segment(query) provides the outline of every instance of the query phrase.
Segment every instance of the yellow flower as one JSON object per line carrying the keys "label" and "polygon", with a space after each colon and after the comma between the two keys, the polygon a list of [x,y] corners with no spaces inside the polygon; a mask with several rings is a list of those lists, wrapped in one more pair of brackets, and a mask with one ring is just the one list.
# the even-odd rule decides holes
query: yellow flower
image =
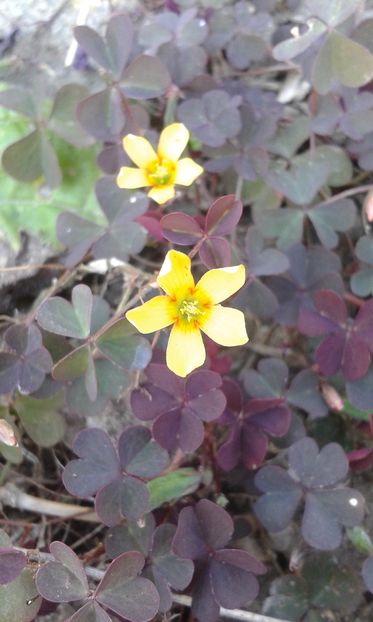
{"label": "yellow flower", "polygon": [[236,346],[244,344],[248,341],[243,313],[239,310],[228,307],[223,307],[219,303],[228,298],[242,287],[245,281],[245,269],[243,265],[211,270],[204,274],[196,285],[192,276],[190,258],[182,252],[171,250],[167,255],[157,279],[158,284],[167,295],[156,296],[141,306],[127,312],[126,317],[142,334],[151,333],[173,324],[167,348],[166,357],[167,365],[175,374],[184,377],[204,363],[206,355],[201,333],[202,331],[218,344],[225,346]]}
{"label": "yellow flower", "polygon": [[183,124],[175,123],[168,126],[162,131],[156,153],[148,140],[143,137],[130,134],[123,138],[123,147],[127,154],[139,168],[122,166],[117,177],[117,184],[120,188],[131,189],[149,186],[152,188],[147,195],[161,205],[175,196],[174,184],[180,184],[186,186],[191,185],[198,176],[203,172],[203,168],[190,158],[179,159],[189,140],[189,132]]}

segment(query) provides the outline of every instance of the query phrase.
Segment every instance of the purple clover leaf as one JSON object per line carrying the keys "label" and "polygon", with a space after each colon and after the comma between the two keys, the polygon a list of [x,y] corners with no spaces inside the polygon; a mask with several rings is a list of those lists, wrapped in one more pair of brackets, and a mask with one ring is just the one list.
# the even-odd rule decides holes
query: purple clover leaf
{"label": "purple clover leaf", "polygon": [[[127,371],[117,365],[106,359],[99,358],[93,360],[93,368],[87,370],[89,373],[84,374],[73,380],[66,383],[66,402],[71,412],[83,416],[94,416],[102,413],[110,399],[114,400],[119,398],[121,392],[130,385],[130,377]],[[89,385],[87,382],[92,383],[91,388],[96,388],[96,397],[93,402],[88,391]]]}
{"label": "purple clover leaf", "polygon": [[301,241],[303,237],[304,226],[307,219],[311,222],[321,243],[328,249],[336,248],[338,241],[337,232],[345,232],[352,228],[356,219],[356,207],[351,199],[342,199],[329,205],[315,205],[277,209],[257,210],[255,216],[255,222],[266,238],[276,238],[278,248],[284,250]]}
{"label": "purple clover leaf", "polygon": [[239,607],[255,598],[258,592],[258,582],[255,575],[266,573],[263,564],[243,550],[224,548],[231,538],[233,531],[233,521],[225,510],[208,500],[204,499],[197,503],[194,507],[190,506],[181,510],[173,543],[173,551],[181,557],[195,561],[196,573],[192,596],[192,613],[196,620],[206,622],[215,622],[219,616],[219,607],[232,608]]}
{"label": "purple clover leaf", "polygon": [[369,92],[343,88],[339,96],[335,93],[318,98],[316,114],[311,123],[312,128],[315,133],[326,136],[331,135],[335,132],[338,127],[345,135],[354,140],[361,140],[366,135],[373,130],[373,95]]}
{"label": "purple clover leaf", "polygon": [[163,43],[174,41],[179,48],[184,49],[201,44],[205,40],[208,30],[206,20],[198,16],[198,10],[195,8],[190,8],[179,15],[171,11],[164,11],[150,17],[145,17],[141,24],[139,32],[139,43],[149,52],[156,52]]}
{"label": "purple clover leaf", "polygon": [[71,212],[64,212],[59,215],[57,221],[57,238],[66,249],[64,260],[65,265],[71,267],[79,263],[89,252],[95,259],[112,258],[127,261],[129,254],[135,254],[141,251],[145,243],[146,237],[146,230],[135,221],[143,215],[148,205],[148,200],[143,192],[130,192],[118,188],[114,180],[108,176],[98,180],[96,184],[96,196],[106,222],[102,225],[97,224]]}
{"label": "purple clover leaf", "polygon": [[229,422],[229,436],[220,447],[217,454],[217,461],[222,468],[227,471],[233,469],[240,461],[248,469],[256,469],[264,460],[268,446],[267,434],[276,437],[280,437],[286,434],[290,423],[291,413],[283,398],[262,398],[248,400],[244,403],[242,393],[238,384],[227,378],[223,384],[223,389],[227,399],[225,417]]}
{"label": "purple clover leaf", "polygon": [[355,253],[360,262],[360,269],[351,276],[351,288],[354,293],[359,296],[365,297],[373,295],[373,241],[371,237],[367,236],[363,236],[358,241],[355,248]]}
{"label": "purple clover leaf", "polygon": [[227,140],[238,135],[242,126],[239,109],[242,99],[240,96],[232,96],[226,91],[222,89],[212,89],[203,94],[200,98],[195,97],[187,99],[178,106],[177,115],[179,120],[186,125],[193,135],[206,145],[213,147],[218,147],[224,145]]}
{"label": "purple clover leaf", "polygon": [[291,521],[302,499],[304,500],[304,511],[301,524],[301,532],[306,542],[314,548],[321,550],[333,550],[340,545],[342,538],[342,527],[352,527],[360,523],[364,514],[364,498],[358,491],[343,486],[341,482],[348,474],[348,460],[341,446],[336,443],[329,443],[320,450],[312,439],[305,437],[292,445],[288,452],[289,471],[278,466],[268,465],[259,470],[255,478],[255,485],[263,494],[255,503],[255,513],[263,525],[270,531],[277,532],[285,528]]}
{"label": "purple clover leaf", "polygon": [[373,165],[373,150],[372,146],[373,132],[370,132],[365,136],[363,140],[357,141],[349,141],[348,145],[348,149],[349,153],[357,159],[360,168],[364,170],[371,170]]}
{"label": "purple clover leaf", "polygon": [[[112,619],[106,612],[106,608],[131,622],[146,622],[154,617],[158,611],[159,605],[159,595],[153,583],[147,579],[139,576],[143,568],[145,561],[144,555],[136,551],[127,552],[117,557],[107,568],[101,581],[94,592],[90,590],[84,568],[82,563],[73,550],[63,543],[55,541],[51,543],[50,550],[55,560],[46,563],[38,571],[36,577],[36,584],[39,594],[50,602],[65,603],[80,600],[85,604],[72,616],[71,620],[85,622],[89,619],[98,622],[108,622]],[[141,592],[141,599],[137,598]]]}
{"label": "purple clover leaf", "polygon": [[106,71],[109,79],[105,81],[109,86],[82,100],[77,107],[77,115],[80,122],[86,131],[100,141],[107,142],[115,142],[125,128],[126,123],[131,115],[123,104],[126,97],[136,99],[145,99],[157,97],[165,92],[171,81],[168,71],[157,57],[143,54],[133,58],[134,36],[134,26],[129,16],[124,13],[118,13],[109,20],[104,38],[89,26],[77,26],[74,30],[75,37],[80,47],[101,67]]}
{"label": "purple clover leaf", "polygon": [[234,195],[226,195],[219,198],[211,204],[207,212],[203,228],[196,219],[182,212],[173,212],[164,216],[161,221],[162,232],[165,238],[173,243],[181,245],[194,245],[199,254],[201,260],[209,269],[228,265],[231,260],[231,252],[229,243],[223,236],[231,234],[241,218],[243,206],[241,201],[237,200]]}
{"label": "purple clover leaf", "polygon": [[157,363],[151,363],[145,372],[147,379],[139,389],[135,389],[131,395],[131,407],[134,414],[138,419],[146,421],[153,420],[152,432],[155,440],[163,447],[168,450],[174,450],[178,448],[185,452],[195,451],[203,442],[204,434],[203,422],[207,422],[217,419],[222,413],[226,404],[226,400],[221,388],[222,380],[219,374],[206,370],[200,370],[192,373],[184,380],[174,375],[165,365]]}
{"label": "purple clover leaf", "polygon": [[[272,100],[267,100],[257,88],[242,92],[244,102],[240,110],[242,127],[235,145],[230,144],[221,149],[216,151],[216,156],[205,163],[205,170],[210,172],[221,173],[232,167],[239,176],[248,181],[253,181],[264,178],[268,172],[269,162],[269,140],[273,137],[277,126],[278,110],[272,109]],[[235,93],[235,84],[231,91]]]}
{"label": "purple clover leaf", "polygon": [[95,592],[94,597],[97,602],[130,622],[146,622],[154,618],[159,609],[159,595],[155,586],[149,579],[138,576],[142,571],[145,563],[144,555],[136,551],[131,551],[122,554],[111,562]]}
{"label": "purple clover leaf", "polygon": [[156,443],[152,441],[150,432],[147,428],[140,426],[133,426],[126,429],[119,438],[118,453],[109,437],[104,431],[94,428],[82,430],[76,437],[73,444],[73,450],[80,458],[70,461],[66,466],[63,473],[63,481],[66,488],[71,494],[83,498],[96,495],[95,502],[96,510],[103,522],[110,526],[117,524],[125,517],[134,520],[139,518],[149,510],[149,492],[145,482],[162,472],[168,463],[168,454]]}
{"label": "purple clover leaf", "polygon": [[36,325],[32,324],[29,326],[22,324],[17,324],[12,326],[5,332],[4,337],[8,352],[0,352],[0,393],[7,393],[17,388],[20,393],[27,395],[33,393],[40,388],[43,383],[47,373],[51,371],[53,363],[52,359],[47,349],[43,347],[42,336]]}
{"label": "purple clover leaf", "polygon": [[346,305],[342,297],[330,290],[322,289],[313,295],[314,309],[302,309],[299,316],[298,325],[299,331],[310,337],[326,336],[315,351],[315,360],[321,372],[326,376],[333,375],[340,370],[347,381],[354,381],[365,375],[369,367],[373,350],[373,301],[367,301],[360,308],[354,319],[348,318]]}
{"label": "purple clover leaf", "polygon": [[247,305],[251,312],[263,318],[271,317],[275,312],[278,305],[276,297],[266,284],[262,282],[261,277],[265,277],[286,272],[290,266],[288,257],[283,253],[276,249],[264,247],[264,238],[257,227],[249,227],[245,239],[245,248],[247,259],[247,286],[246,290],[247,298]]}
{"label": "purple clover leaf", "polygon": [[184,48],[177,47],[174,42],[167,42],[160,47],[157,55],[167,69],[172,79],[173,84],[181,87],[185,87],[194,79],[206,74],[206,67],[208,60],[205,50],[200,46],[191,46]]}
{"label": "purple clover leaf", "polygon": [[301,244],[297,244],[285,251],[290,263],[289,272],[283,276],[273,276],[268,279],[268,285],[277,298],[279,305],[274,317],[277,322],[286,326],[296,326],[300,309],[312,307],[312,294],[319,289],[326,287],[339,293],[343,292],[344,288],[342,279],[339,273],[341,269],[341,264],[337,255],[319,246],[315,246],[307,249]]}
{"label": "purple clover leaf", "polygon": [[40,568],[36,576],[36,585],[39,593],[47,600],[51,602],[64,603],[88,598],[89,594],[89,588],[87,579],[83,565],[78,557],[70,547],[61,542],[54,541],[50,545],[50,551],[56,560],[49,562]]}
{"label": "purple clover leaf", "polygon": [[[73,412],[85,414],[90,409],[101,412],[108,399],[117,397],[125,384],[129,384],[128,369],[145,368],[151,357],[150,343],[143,337],[139,336],[132,325],[123,317],[106,324],[110,311],[109,305],[100,297],[92,295],[91,289],[87,285],[81,284],[73,287],[71,304],[64,298],[57,296],[47,299],[41,306],[37,315],[38,324],[45,330],[54,334],[81,340],[80,344],[73,348],[69,344],[66,354],[53,365],[52,375],[56,380],[65,383],[68,404]],[[99,358],[99,354],[106,358]]]}
{"label": "purple clover leaf", "polygon": [[140,527],[138,523],[128,522],[110,529],[106,537],[106,551],[110,557],[115,557],[124,552],[135,550],[140,551],[147,558],[143,574],[155,583],[160,597],[160,605],[159,610],[164,613],[171,609],[172,599],[170,588],[177,590],[184,590],[191,581],[194,570],[194,565],[192,561],[180,557],[172,552],[171,547],[176,529],[174,525],[164,523],[156,528],[153,514],[148,514],[145,518],[145,524]]}
{"label": "purple clover leaf", "polygon": [[236,23],[231,32],[231,38],[226,48],[227,59],[234,69],[245,70],[253,63],[264,60],[267,57],[272,35],[274,30],[274,22],[272,17],[267,13],[262,11],[252,14],[245,2],[237,2],[233,7],[235,21]]}
{"label": "purple clover leaf", "polygon": [[24,553],[15,549],[10,546],[3,546],[0,547],[0,585],[5,585],[15,580],[21,573],[27,564],[27,558]]}
{"label": "purple clover leaf", "polygon": [[286,364],[281,359],[269,358],[260,360],[258,366],[258,370],[246,370],[243,375],[243,382],[248,395],[257,400],[264,399],[278,399],[283,406],[289,409],[292,407],[298,408],[304,411],[312,418],[324,417],[329,412],[320,392],[318,376],[310,370],[301,370],[289,383],[289,371]]}
{"label": "purple clover leaf", "polygon": [[175,12],[165,11],[145,18],[140,27],[139,34],[139,44],[150,54],[156,53],[170,73],[173,84],[182,87],[190,83],[193,78],[204,74],[208,58],[206,52],[201,46],[207,34],[207,22],[202,16],[198,16],[197,8],[190,8],[179,15]]}

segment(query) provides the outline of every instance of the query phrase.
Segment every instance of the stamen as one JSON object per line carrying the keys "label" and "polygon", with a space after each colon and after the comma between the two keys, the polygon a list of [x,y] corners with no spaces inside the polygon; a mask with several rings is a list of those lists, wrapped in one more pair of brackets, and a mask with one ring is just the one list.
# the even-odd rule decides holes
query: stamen
{"label": "stamen", "polygon": [[174,176],[175,170],[175,166],[173,162],[166,160],[158,160],[151,163],[147,170],[147,174],[151,185],[157,185],[162,186],[167,184],[172,183]]}
{"label": "stamen", "polygon": [[185,319],[189,322],[193,321],[203,314],[203,312],[199,307],[197,300],[184,300],[179,307],[179,311],[181,315],[185,317]]}

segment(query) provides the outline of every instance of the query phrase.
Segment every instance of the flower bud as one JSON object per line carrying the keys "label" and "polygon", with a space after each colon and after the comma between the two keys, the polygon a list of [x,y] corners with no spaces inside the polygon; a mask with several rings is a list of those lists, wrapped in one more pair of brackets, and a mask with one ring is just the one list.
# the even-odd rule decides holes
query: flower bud
{"label": "flower bud", "polygon": [[324,399],[326,403],[330,409],[337,412],[341,412],[344,406],[342,398],[333,386],[326,384],[322,384],[321,388],[321,392]]}
{"label": "flower bud", "polygon": [[366,196],[363,203],[363,208],[364,214],[368,223],[373,223],[373,191],[369,191]]}
{"label": "flower bud", "polygon": [[0,419],[0,442],[1,442],[8,446],[18,446],[18,442],[13,429],[11,425],[4,419]]}

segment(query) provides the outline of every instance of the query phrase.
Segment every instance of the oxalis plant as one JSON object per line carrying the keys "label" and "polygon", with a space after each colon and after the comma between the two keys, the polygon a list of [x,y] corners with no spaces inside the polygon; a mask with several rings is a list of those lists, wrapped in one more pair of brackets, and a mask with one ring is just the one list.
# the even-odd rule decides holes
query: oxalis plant
{"label": "oxalis plant", "polygon": [[[12,212],[0,209],[4,229],[1,310],[0,393],[1,524],[0,535],[0,622],[30,622],[43,619],[76,622],[216,621],[223,618],[253,622],[363,622],[373,617],[372,469],[373,463],[373,238],[373,5],[367,0],[167,0],[154,7],[138,5],[131,13],[113,12],[99,32],[87,25],[76,26],[75,82],[58,87],[45,77],[47,98],[18,78],[19,58],[7,55],[0,63],[0,112],[11,135],[3,145],[1,181],[7,206],[12,189]],[[44,263],[25,266],[25,250],[5,241],[12,217],[17,218],[25,240],[35,244],[36,233],[50,246]],[[20,206],[25,197],[54,222],[39,223]]]}

